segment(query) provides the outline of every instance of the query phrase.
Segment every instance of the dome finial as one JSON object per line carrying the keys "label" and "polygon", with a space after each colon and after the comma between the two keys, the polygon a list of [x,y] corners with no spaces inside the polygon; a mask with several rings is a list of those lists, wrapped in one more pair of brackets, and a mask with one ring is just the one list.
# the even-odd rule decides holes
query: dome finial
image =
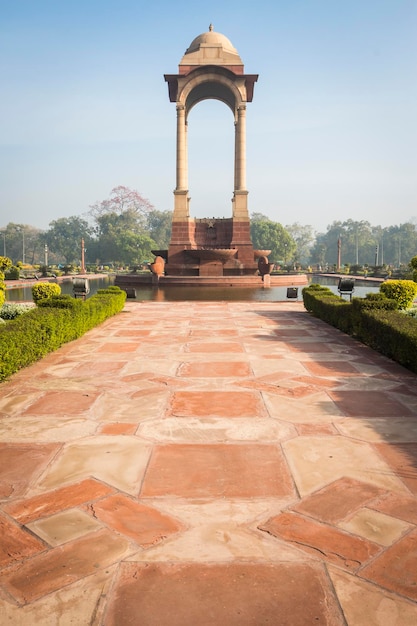
{"label": "dome finial", "polygon": [[209,26],[209,31],[212,32],[213,30],[213,25],[211,22]]}

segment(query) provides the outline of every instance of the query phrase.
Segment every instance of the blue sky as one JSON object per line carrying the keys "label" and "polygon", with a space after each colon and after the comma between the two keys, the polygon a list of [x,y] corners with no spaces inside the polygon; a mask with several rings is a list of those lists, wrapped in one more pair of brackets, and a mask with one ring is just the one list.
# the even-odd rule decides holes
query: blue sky
{"label": "blue sky", "polygon": [[[121,184],[136,189],[159,210],[172,210],[175,181],[175,104],[169,102],[164,73],[177,73],[178,64],[191,41],[212,23],[215,30],[227,36],[240,53],[247,73],[259,73],[253,100],[247,111],[247,179],[250,212],[260,212],[283,224],[309,224],[321,232],[334,220],[364,220],[384,226],[417,220],[417,0],[258,0],[223,0],[210,3],[126,0],[13,0],[0,2],[0,228],[10,221],[46,229],[53,219],[86,213],[90,205],[108,197],[111,189]],[[233,117],[228,107],[216,101],[204,101],[191,111],[189,122],[189,183],[193,217],[230,216],[233,187]]]}

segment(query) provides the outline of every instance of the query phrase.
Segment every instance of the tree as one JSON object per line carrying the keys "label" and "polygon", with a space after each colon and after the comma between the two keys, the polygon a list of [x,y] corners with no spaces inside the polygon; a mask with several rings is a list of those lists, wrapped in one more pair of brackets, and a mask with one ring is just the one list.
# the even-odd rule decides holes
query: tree
{"label": "tree", "polygon": [[152,210],[147,217],[147,230],[149,231],[149,235],[156,243],[156,247],[161,250],[168,248],[170,242],[172,226],[172,211],[164,211]]}
{"label": "tree", "polygon": [[98,237],[97,250],[97,255],[101,263],[114,262],[120,265],[129,265],[138,264],[142,261],[150,258],[152,248],[156,248],[156,243],[147,233],[138,231],[137,225],[135,219],[130,210],[118,215],[114,213],[104,214],[97,219],[97,233]]}
{"label": "tree", "polygon": [[296,244],[291,236],[281,224],[272,221],[261,214],[257,213],[252,216],[251,223],[251,236],[253,245],[255,249],[265,250],[266,249],[271,250],[270,259],[271,262],[286,264],[293,259],[294,254],[296,250]]}
{"label": "tree", "polygon": [[118,186],[111,190],[109,198],[90,206],[90,215],[96,220],[104,215],[109,214],[121,215],[126,213],[130,213],[136,219],[137,225],[143,228],[146,223],[146,218],[153,209],[153,205],[137,191],[124,186]]}
{"label": "tree", "polygon": [[315,240],[315,235],[312,226],[309,225],[303,226],[298,223],[286,226],[285,228],[295,242],[296,248],[294,255],[294,262],[301,263],[306,265],[310,262],[311,248]]}
{"label": "tree", "polygon": [[7,251],[7,256],[11,258],[14,264],[21,262],[32,264],[42,262],[44,246],[44,238],[42,230],[26,224],[20,224],[9,222],[5,229],[2,229],[3,242],[2,251]]}
{"label": "tree", "polygon": [[84,239],[87,250],[92,233],[92,230],[87,221],[80,217],[76,216],[72,216],[68,218],[60,218],[49,223],[49,229],[45,234],[45,239],[50,251],[67,264],[74,263],[79,263],[81,256],[81,239]]}

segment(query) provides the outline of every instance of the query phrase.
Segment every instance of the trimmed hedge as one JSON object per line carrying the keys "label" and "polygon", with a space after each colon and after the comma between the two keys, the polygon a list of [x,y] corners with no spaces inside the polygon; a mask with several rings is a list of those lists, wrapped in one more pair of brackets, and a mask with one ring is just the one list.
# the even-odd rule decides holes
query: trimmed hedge
{"label": "trimmed hedge", "polygon": [[400,312],[401,311],[375,310],[363,311],[360,328],[357,337],[360,341],[371,347],[375,350],[395,361],[417,374],[417,319]]}
{"label": "trimmed hedge", "polygon": [[73,299],[69,296],[56,296],[48,300],[39,302],[39,306],[26,314],[8,322],[0,327],[0,380],[4,380],[14,373],[40,359],[64,344],[81,336],[86,332],[122,310],[126,299],[126,293],[118,288],[100,290],[100,294],[95,295],[85,301]]}
{"label": "trimmed hedge", "polygon": [[302,292],[304,305],[307,311],[342,331],[351,335],[367,345],[411,370],[417,374],[417,318],[411,317],[398,310],[398,300],[386,298],[383,294],[369,294],[363,299],[355,298],[350,302],[336,296],[327,288],[321,289],[305,287]]}

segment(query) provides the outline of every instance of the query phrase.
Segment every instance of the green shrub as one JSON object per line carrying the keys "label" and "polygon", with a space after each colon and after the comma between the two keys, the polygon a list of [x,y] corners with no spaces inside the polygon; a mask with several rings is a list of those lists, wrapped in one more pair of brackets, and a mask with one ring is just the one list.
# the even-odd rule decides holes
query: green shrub
{"label": "green shrub", "polygon": [[0,307],[2,306],[5,300],[5,294],[6,286],[4,281],[5,277],[4,272],[9,269],[12,265],[11,259],[5,256],[0,256]]}
{"label": "green shrub", "polygon": [[411,280],[388,280],[381,284],[380,288],[380,292],[384,294],[388,298],[396,300],[400,309],[407,309],[411,306],[417,294],[417,283]]}
{"label": "green shrub", "polygon": [[34,362],[62,345],[79,337],[89,330],[123,309],[127,293],[119,289],[93,296],[85,301],[73,299],[69,296],[56,296],[36,307],[32,307],[31,311],[5,324],[0,325],[0,380],[3,380],[20,369]]}
{"label": "green shrub", "polygon": [[61,286],[55,283],[44,282],[40,282],[32,286],[32,293],[33,301],[37,304],[42,300],[51,298],[52,296],[61,295]]}
{"label": "green shrub", "polygon": [[5,276],[6,280],[18,280],[20,276],[20,271],[18,267],[14,265],[10,265],[12,266],[5,271]]}
{"label": "green shrub", "polygon": [[58,295],[54,295],[49,298],[42,299],[37,302],[37,306],[42,307],[74,309],[81,307],[82,301],[74,298],[69,295],[65,294],[60,294]]}
{"label": "green shrub", "polygon": [[417,319],[404,314],[400,311],[374,310],[372,311],[364,311],[362,315],[362,321],[358,338],[362,342],[414,372],[417,373]]}
{"label": "green shrub", "polygon": [[[339,329],[354,336],[362,342],[413,371],[417,374],[417,318],[398,310],[398,301],[385,297],[384,293],[374,294],[367,294],[365,299],[353,298],[352,302],[345,301],[331,293],[322,290],[306,288],[302,290],[305,308],[317,317]],[[404,283],[408,281],[391,281]]]}
{"label": "green shrub", "polygon": [[5,302],[0,309],[0,317],[4,320],[11,320],[31,310],[33,308],[29,305],[10,302]]}

